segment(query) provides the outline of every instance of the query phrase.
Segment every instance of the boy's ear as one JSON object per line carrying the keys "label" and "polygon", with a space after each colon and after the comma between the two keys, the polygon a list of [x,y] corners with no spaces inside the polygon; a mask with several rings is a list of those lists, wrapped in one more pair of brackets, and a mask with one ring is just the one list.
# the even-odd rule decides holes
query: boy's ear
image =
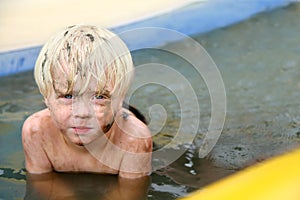
{"label": "boy's ear", "polygon": [[120,110],[118,109],[122,108],[123,104],[123,98],[118,98],[117,100],[116,98],[114,102],[113,100],[112,108],[115,110]]}
{"label": "boy's ear", "polygon": [[124,99],[125,98],[120,98],[119,103],[119,108],[122,108],[123,107]]}
{"label": "boy's ear", "polygon": [[45,97],[44,100],[45,104],[48,108],[49,107],[49,103],[47,99]]}

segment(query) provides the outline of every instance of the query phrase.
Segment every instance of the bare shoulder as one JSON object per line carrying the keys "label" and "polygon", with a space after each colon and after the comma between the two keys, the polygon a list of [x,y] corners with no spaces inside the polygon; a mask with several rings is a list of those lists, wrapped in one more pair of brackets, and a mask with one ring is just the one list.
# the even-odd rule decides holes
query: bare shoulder
{"label": "bare shoulder", "polygon": [[125,150],[123,155],[122,160],[119,171],[119,176],[125,178],[138,178],[143,176],[147,176],[151,171],[151,166],[152,144],[152,138],[151,133],[147,125],[142,122],[131,113],[127,110],[123,110],[121,114],[118,115],[116,120],[119,130],[117,135],[116,133],[117,142],[118,146],[123,150]]}
{"label": "bare shoulder", "polygon": [[24,121],[22,130],[22,134],[23,138],[26,137],[32,137],[35,133],[42,132],[44,132],[41,130],[45,129],[45,125],[49,122],[50,116],[50,114],[48,110],[46,109],[39,111],[31,115]]}
{"label": "bare shoulder", "polygon": [[47,119],[49,123],[50,116],[47,110],[43,110],[33,114],[26,119],[23,125],[22,132],[22,140],[25,157],[26,168],[28,172],[33,173],[43,173],[47,172],[52,171],[52,166],[44,149],[43,146],[46,140],[44,136],[48,133],[47,128]]}
{"label": "bare shoulder", "polygon": [[147,125],[145,124],[137,118],[132,114],[131,114],[126,118],[122,117],[123,123],[124,124],[123,128],[128,134],[129,132],[132,137],[143,138],[147,138],[151,137],[151,133]]}
{"label": "bare shoulder", "polygon": [[152,150],[152,136],[150,131],[147,125],[145,124],[133,115],[133,114],[126,110],[123,110],[123,113],[121,113],[116,121],[121,134],[119,138],[120,138],[120,142],[125,149],[130,151],[133,152],[151,152]]}

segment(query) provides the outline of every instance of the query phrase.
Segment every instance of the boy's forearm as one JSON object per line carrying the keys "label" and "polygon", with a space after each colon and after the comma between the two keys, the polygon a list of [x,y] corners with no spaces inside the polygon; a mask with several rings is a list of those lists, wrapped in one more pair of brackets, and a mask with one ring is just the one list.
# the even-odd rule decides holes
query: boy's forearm
{"label": "boy's forearm", "polygon": [[25,154],[25,165],[26,171],[32,174],[42,174],[50,172],[54,171],[53,170],[51,166],[48,165],[49,161],[37,161],[35,162],[30,159],[28,155],[26,156]]}

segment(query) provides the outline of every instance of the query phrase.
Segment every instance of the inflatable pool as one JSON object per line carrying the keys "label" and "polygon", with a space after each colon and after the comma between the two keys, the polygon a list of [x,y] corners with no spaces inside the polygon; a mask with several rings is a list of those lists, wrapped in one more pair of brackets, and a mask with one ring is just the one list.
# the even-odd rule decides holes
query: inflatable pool
{"label": "inflatable pool", "polygon": [[[125,31],[147,27],[156,27],[170,29],[187,35],[191,35],[208,32],[214,29],[225,27],[246,19],[258,13],[286,5],[292,2],[291,0],[251,0],[247,1],[243,0],[208,0],[206,1],[189,1],[189,4],[183,3],[175,9],[167,9],[139,20],[132,20],[116,25],[109,26],[110,29],[120,34]],[[299,199],[300,195],[299,191],[300,179],[299,167],[300,150],[275,158],[244,170],[225,179],[203,188],[198,192],[193,193],[185,199],[248,199]],[[0,76],[10,75],[32,69],[42,44],[38,45],[26,46],[6,50],[4,49],[0,55]],[[157,46],[173,41],[177,38],[164,38],[154,32],[148,38],[156,38],[142,41],[152,45]],[[127,38],[126,42],[132,49],[148,45],[143,43],[138,43],[131,38]],[[12,107],[8,104],[3,106],[6,110],[16,108]],[[7,134],[10,138],[12,134]],[[243,148],[238,146],[234,148]]]}
{"label": "inflatable pool", "polygon": [[231,176],[230,177],[215,183],[210,186],[201,189],[200,191],[193,194],[181,200],[197,200],[199,199],[212,200],[281,200],[285,199],[292,200],[296,200],[300,199],[300,174],[299,170],[300,166],[300,150],[295,151],[285,155],[274,158],[266,162],[261,163],[244,170]]}

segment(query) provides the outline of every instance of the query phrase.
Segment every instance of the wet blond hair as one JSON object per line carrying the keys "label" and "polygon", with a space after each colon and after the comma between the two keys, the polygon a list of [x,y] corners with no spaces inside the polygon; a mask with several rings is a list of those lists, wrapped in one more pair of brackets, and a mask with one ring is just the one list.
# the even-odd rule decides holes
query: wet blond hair
{"label": "wet blond hair", "polygon": [[43,47],[36,61],[34,74],[36,82],[42,95],[46,98],[48,97],[52,88],[54,88],[54,76],[58,74],[62,75],[67,83],[67,91],[65,92],[71,93],[77,80],[81,80],[83,84],[81,88],[81,93],[85,91],[91,78],[95,78],[97,81],[97,86],[96,90],[100,92],[105,89],[106,83],[111,83],[113,87],[112,94],[117,96],[124,97],[130,85],[133,73],[133,65],[130,53],[126,45],[118,36],[107,29],[93,26],[83,25],[75,25],[67,28],[54,35]]}

